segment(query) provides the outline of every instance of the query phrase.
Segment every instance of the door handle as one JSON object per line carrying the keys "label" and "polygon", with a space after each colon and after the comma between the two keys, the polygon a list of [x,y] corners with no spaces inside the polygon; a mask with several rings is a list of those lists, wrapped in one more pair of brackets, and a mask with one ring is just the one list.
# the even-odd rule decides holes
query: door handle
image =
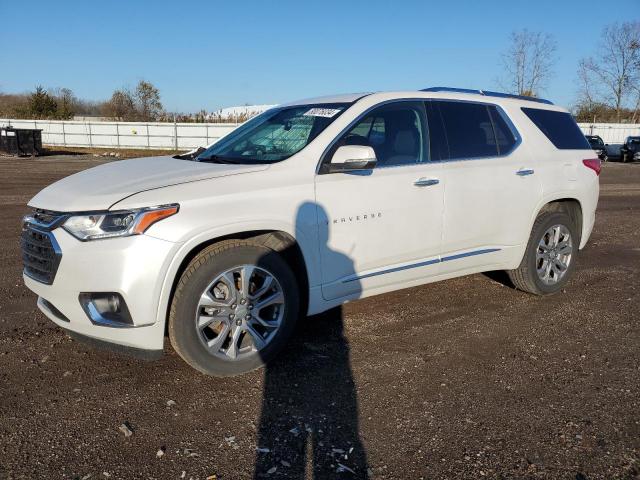
{"label": "door handle", "polygon": [[414,185],[417,186],[430,186],[439,184],[439,179],[431,178],[426,178],[422,177],[415,181],[414,180]]}
{"label": "door handle", "polygon": [[516,175],[521,176],[525,176],[532,175],[534,174],[534,170],[532,169],[521,169],[516,172]]}

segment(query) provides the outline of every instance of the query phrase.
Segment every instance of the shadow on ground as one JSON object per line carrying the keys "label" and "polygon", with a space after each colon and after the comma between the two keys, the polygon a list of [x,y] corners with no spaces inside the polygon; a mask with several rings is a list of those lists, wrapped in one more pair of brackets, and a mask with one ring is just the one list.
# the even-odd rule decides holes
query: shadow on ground
{"label": "shadow on ground", "polygon": [[323,314],[308,318],[298,329],[289,348],[266,368],[262,406],[258,433],[255,472],[254,478],[266,478],[276,473],[287,478],[341,478],[345,472],[353,478],[366,478],[367,466],[366,454],[359,437],[357,396],[350,364],[349,345],[343,333],[343,319],[342,308],[338,307]]}

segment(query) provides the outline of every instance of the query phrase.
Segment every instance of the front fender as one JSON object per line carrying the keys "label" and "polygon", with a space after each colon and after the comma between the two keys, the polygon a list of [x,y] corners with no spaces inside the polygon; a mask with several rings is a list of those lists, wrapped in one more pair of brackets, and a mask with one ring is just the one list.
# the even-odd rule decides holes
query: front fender
{"label": "front fender", "polygon": [[310,235],[288,223],[275,220],[263,220],[250,223],[232,223],[203,230],[196,233],[183,243],[172,257],[163,282],[159,299],[156,322],[165,322],[174,285],[183,264],[193,251],[201,249],[203,245],[212,244],[216,239],[231,238],[235,235],[242,236],[249,232],[269,232],[278,231],[286,233],[296,240],[302,252],[308,273],[310,287],[320,283],[320,275],[318,257],[317,237]]}

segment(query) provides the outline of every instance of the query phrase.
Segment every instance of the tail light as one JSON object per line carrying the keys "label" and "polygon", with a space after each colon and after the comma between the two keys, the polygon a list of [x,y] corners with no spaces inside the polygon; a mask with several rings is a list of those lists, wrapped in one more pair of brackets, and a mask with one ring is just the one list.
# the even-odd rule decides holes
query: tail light
{"label": "tail light", "polygon": [[601,163],[600,159],[584,159],[582,162],[586,167],[591,169],[597,174],[595,175],[599,175],[601,171]]}

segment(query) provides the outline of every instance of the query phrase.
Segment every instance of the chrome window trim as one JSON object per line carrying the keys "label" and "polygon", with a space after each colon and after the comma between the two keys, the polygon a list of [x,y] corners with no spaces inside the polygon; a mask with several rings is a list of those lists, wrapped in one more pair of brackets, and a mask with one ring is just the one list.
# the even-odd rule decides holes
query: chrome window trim
{"label": "chrome window trim", "polygon": [[[429,99],[421,98],[401,98],[399,99],[391,99],[380,102],[368,108],[348,124],[325,148],[316,167],[316,175],[322,175],[335,173],[339,172],[331,172],[321,173],[320,171],[328,153],[344,134],[345,134],[368,115],[373,110],[386,105],[394,103],[407,102],[423,102]],[[413,164],[401,165],[395,165],[384,167],[375,167],[375,169],[382,169],[402,167],[416,165],[423,165],[431,162],[417,162]]]}
{"label": "chrome window trim", "polygon": [[[374,169],[383,169],[403,167],[409,167],[417,165],[440,164],[450,162],[455,162],[475,160],[483,160],[507,157],[522,145],[522,137],[510,118],[500,105],[486,101],[466,100],[439,98],[421,98],[409,97],[411,98],[392,99],[383,101],[368,108],[347,125],[325,148],[316,167],[316,175],[322,175],[336,173],[340,172],[320,172],[328,153],[344,134],[345,134],[374,109],[391,103],[406,102],[423,102],[423,103],[435,101],[469,103],[495,107],[497,111],[501,116],[514,137],[515,142],[511,149],[500,154],[488,156],[470,157],[441,160],[431,160],[404,165],[395,165],[383,167],[377,167]],[[431,141],[430,131],[431,131],[427,120],[428,137]]]}
{"label": "chrome window trim", "polygon": [[[427,101],[442,102],[446,102],[469,103],[495,107],[498,113],[506,123],[514,138],[515,142],[511,149],[502,153],[495,155],[491,155],[440,160],[433,161],[433,163],[441,163],[465,161],[482,160],[502,158],[510,155],[522,144],[522,138],[514,124],[501,106],[495,103],[471,100],[449,99],[432,98]],[[495,126],[492,120],[492,126],[495,134]]]}

